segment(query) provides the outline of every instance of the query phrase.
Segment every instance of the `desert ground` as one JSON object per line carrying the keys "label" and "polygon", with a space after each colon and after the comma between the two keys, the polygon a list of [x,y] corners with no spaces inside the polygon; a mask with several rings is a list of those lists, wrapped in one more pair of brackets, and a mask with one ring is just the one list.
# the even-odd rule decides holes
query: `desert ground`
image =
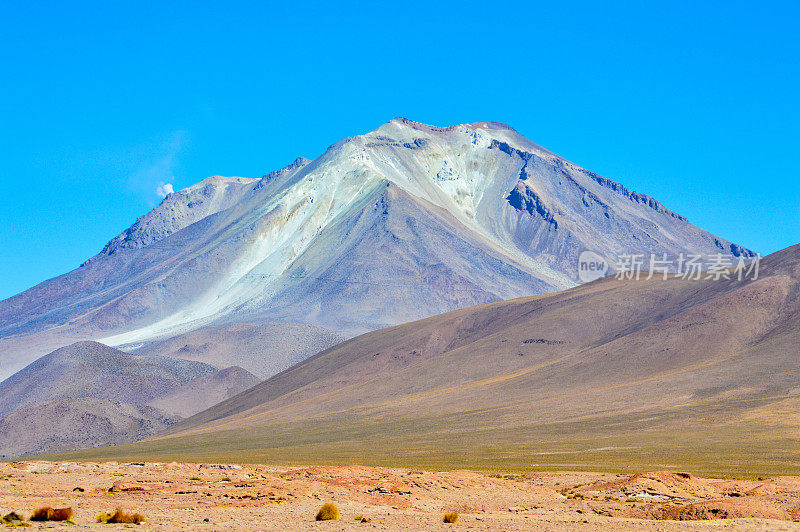
{"label": "desert ground", "polygon": [[[451,529],[502,530],[800,530],[800,476],[739,480],[701,478],[687,473],[658,471],[640,474],[577,472],[538,472],[521,475],[459,471],[444,472],[355,466],[281,466],[222,464],[19,461],[0,464],[0,510],[4,515],[12,510],[27,517],[37,506],[73,507],[75,523],[31,523],[32,528],[84,527],[98,529],[138,526],[95,523],[97,514],[118,508],[142,513],[148,520],[141,528],[157,530],[447,530]],[[316,522],[315,513],[324,502],[333,502],[341,512],[341,520]],[[442,523],[445,511],[459,513],[457,524]]]}

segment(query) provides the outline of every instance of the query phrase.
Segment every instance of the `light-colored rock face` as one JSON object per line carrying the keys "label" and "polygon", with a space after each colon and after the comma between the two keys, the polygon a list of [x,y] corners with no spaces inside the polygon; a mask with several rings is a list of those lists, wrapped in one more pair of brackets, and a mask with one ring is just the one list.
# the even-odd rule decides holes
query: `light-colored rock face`
{"label": "light-colored rock face", "polygon": [[342,140],[312,162],[302,159],[257,181],[243,178],[211,178],[168,197],[81,268],[0,303],[0,360],[9,371],[29,361],[34,352],[22,338],[8,339],[11,335],[27,335],[39,345],[93,337],[114,345],[134,344],[184,333],[201,327],[253,318],[312,323],[349,335],[470,305],[559,290],[575,285],[577,256],[588,248],[613,261],[620,253],[682,252],[742,254],[751,253],[697,228],[656,201],[581,168],[532,143],[507,126],[489,122],[440,129],[397,118],[370,133]]}

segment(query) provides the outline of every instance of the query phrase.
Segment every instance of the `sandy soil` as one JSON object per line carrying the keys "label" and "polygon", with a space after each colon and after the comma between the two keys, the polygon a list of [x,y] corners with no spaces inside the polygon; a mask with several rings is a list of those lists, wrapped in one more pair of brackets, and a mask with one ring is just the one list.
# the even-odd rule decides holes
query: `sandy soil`
{"label": "sandy soil", "polygon": [[[158,530],[448,530],[453,529],[494,530],[800,530],[800,481],[800,477],[778,477],[761,480],[725,480],[705,479],[682,473],[659,472],[637,475],[557,472],[502,476],[465,471],[437,472],[387,468],[238,466],[234,464],[24,462],[0,464],[0,511],[4,515],[12,510],[27,516],[38,506],[73,507],[77,526],[101,529],[138,526],[96,524],[97,513],[118,508],[144,513],[149,522],[137,527]],[[314,515],[323,502],[334,502],[341,511],[341,521],[315,522]],[[461,515],[456,525],[441,522],[445,511],[456,511]],[[76,525],[57,523],[32,523],[33,528],[72,528]],[[355,521],[362,514],[367,522]]]}

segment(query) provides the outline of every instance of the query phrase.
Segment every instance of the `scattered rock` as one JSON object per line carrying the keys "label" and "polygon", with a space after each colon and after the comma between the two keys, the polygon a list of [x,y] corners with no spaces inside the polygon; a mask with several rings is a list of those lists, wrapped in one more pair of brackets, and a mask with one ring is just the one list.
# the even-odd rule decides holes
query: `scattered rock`
{"label": "scattered rock", "polygon": [[136,484],[129,483],[122,481],[116,481],[108,491],[113,493],[124,492],[142,492],[146,491],[144,487],[140,485]]}

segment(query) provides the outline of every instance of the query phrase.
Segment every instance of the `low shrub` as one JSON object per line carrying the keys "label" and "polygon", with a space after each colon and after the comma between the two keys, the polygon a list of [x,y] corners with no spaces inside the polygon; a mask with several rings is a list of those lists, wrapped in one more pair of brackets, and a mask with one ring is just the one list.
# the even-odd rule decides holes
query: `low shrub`
{"label": "low shrub", "polygon": [[73,509],[70,507],[66,508],[54,509],[51,507],[42,507],[35,510],[31,515],[30,520],[33,521],[72,521],[73,515]]}
{"label": "low shrub", "polygon": [[316,521],[333,520],[340,520],[340,513],[338,509],[334,504],[330,503],[324,503],[316,515]]}
{"label": "low shrub", "polygon": [[448,512],[444,514],[443,522],[446,523],[455,523],[458,521],[459,515],[457,512]]}
{"label": "low shrub", "polygon": [[23,516],[12,511],[4,516],[0,520],[0,524],[4,525],[7,527],[28,527],[30,526],[25,520]]}
{"label": "low shrub", "polygon": [[146,522],[146,518],[140,513],[128,513],[118,508],[112,515],[104,512],[98,515],[96,519],[97,523],[113,523],[136,524]]}

